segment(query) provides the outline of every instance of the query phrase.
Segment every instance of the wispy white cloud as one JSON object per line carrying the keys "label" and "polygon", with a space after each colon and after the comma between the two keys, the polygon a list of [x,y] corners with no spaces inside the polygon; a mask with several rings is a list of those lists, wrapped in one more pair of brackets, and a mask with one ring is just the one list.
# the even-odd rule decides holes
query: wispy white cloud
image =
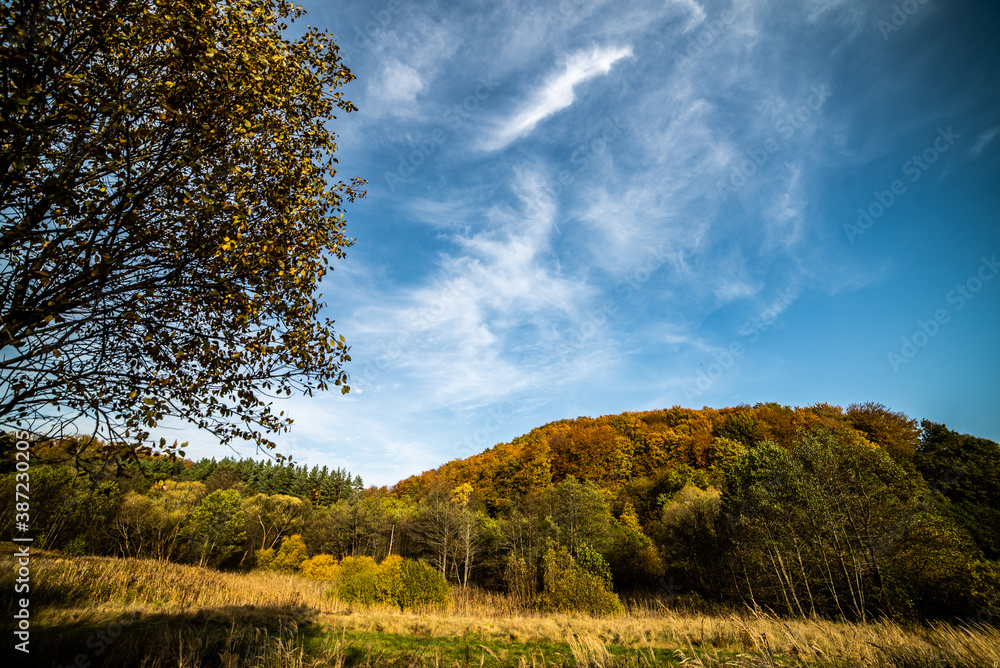
{"label": "wispy white cloud", "polygon": [[379,106],[381,110],[392,115],[409,115],[413,113],[413,104],[417,96],[425,87],[424,82],[418,72],[408,65],[404,64],[394,57],[383,60],[383,68],[380,76],[371,80],[368,89],[368,96],[379,101]]}
{"label": "wispy white cloud", "polygon": [[[442,254],[430,280],[357,312],[369,340],[405,332],[409,347],[393,364],[409,378],[435,379],[423,399],[445,405],[486,403],[525,391],[536,381],[549,386],[560,376],[579,382],[627,352],[604,347],[605,340],[650,341],[624,332],[627,320],[609,323],[575,348],[558,369],[537,363],[565,344],[567,335],[581,330],[581,315],[603,300],[616,283],[642,266],[654,246],[664,258],[640,298],[664,310],[656,325],[673,332],[671,341],[699,348],[709,345],[691,328],[724,304],[757,298],[767,284],[751,260],[760,252],[783,253],[800,239],[804,200],[801,175],[804,146],[790,144],[768,169],[729,201],[754,212],[753,223],[721,214],[728,201],[717,185],[756,147],[776,133],[771,113],[800,105],[804,90],[749,64],[731,65],[734,55],[756,47],[760,37],[755,14],[742,4],[725,30],[699,58],[669,70],[641,60],[637,65],[658,75],[621,106],[630,128],[575,176],[575,186],[557,196],[541,184],[553,183],[561,167],[535,153],[533,169],[521,169],[509,188],[521,198],[518,209],[497,202],[488,189],[413,200],[407,215],[434,225],[456,250]],[[633,56],[632,46],[608,46],[574,51],[543,78],[521,107],[499,121],[479,146],[493,151],[532,134],[544,120],[575,103],[582,83],[610,72],[617,62]],[[656,9],[658,19],[680,14],[686,21],[663,24],[679,36],[708,18],[698,2],[679,0]],[[588,251],[577,257],[567,253],[568,243]],[[796,130],[804,144],[815,127]],[[722,99],[732,91],[741,90],[740,100]],[[631,21],[629,30],[644,30],[643,22]]]}
{"label": "wispy white cloud", "polygon": [[565,62],[557,72],[551,73],[525,104],[509,118],[502,120],[491,134],[481,145],[484,150],[491,151],[502,149],[514,141],[531,133],[540,122],[559,111],[572,105],[576,98],[575,89],[579,84],[598,76],[607,74],[618,61],[632,56],[632,46],[618,47],[595,47],[588,51],[579,51],[566,58]]}
{"label": "wispy white cloud", "polygon": [[[446,211],[457,220],[449,237],[459,252],[442,254],[433,277],[421,285],[381,299],[382,305],[362,308],[355,314],[356,327],[377,344],[367,348],[373,355],[393,341],[404,341],[392,362],[396,369],[429,385],[425,398],[440,406],[499,400],[532,384],[533,374],[522,365],[524,357],[543,356],[553,344],[548,330],[551,322],[572,320],[591,289],[563,273],[550,250],[557,208],[538,173],[519,169],[512,185],[519,194],[518,207],[496,204],[477,214],[483,219],[475,226],[462,224],[461,216],[472,211],[459,195],[459,204],[423,202],[422,209],[433,214]],[[365,350],[355,358],[364,361]]]}
{"label": "wispy white cloud", "polygon": [[975,144],[970,150],[970,152],[973,157],[977,157],[1000,133],[1000,126],[995,126],[990,128],[979,135]]}
{"label": "wispy white cloud", "polygon": [[439,90],[441,76],[464,42],[465,30],[454,18],[442,17],[433,18],[423,12],[405,10],[392,16],[386,27],[365,38],[366,49],[358,54],[348,53],[345,57],[361,81],[367,81],[365,95],[355,100],[364,113],[359,115],[359,122],[385,125],[383,121],[386,116],[417,121],[439,113],[430,93]]}
{"label": "wispy white cloud", "polygon": [[768,248],[787,248],[802,239],[803,212],[807,202],[803,191],[802,178],[803,169],[801,165],[786,162],[784,166],[786,173],[783,179],[784,187],[776,193],[771,204],[765,211],[766,243]]}

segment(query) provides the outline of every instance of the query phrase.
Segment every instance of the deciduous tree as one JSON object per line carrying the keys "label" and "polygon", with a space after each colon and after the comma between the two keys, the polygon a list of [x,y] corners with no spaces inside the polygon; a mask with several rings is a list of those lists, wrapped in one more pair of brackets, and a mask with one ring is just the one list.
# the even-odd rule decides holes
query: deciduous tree
{"label": "deciduous tree", "polygon": [[286,38],[286,23],[302,13],[286,0],[20,0],[0,5],[0,346],[0,424],[40,430],[69,422],[95,424],[106,439],[142,443],[162,420],[175,417],[211,432],[223,442],[244,439],[273,448],[269,435],[287,429],[290,419],[272,412],[271,397],[346,386],[347,345],[321,313],[319,285],[332,257],[341,257],[353,241],[345,235],[343,204],[362,194],[360,181],[338,181],[335,136],[326,124],[337,110],[354,111],[340,89],[354,77],[342,63],[332,35],[309,28],[297,39]]}
{"label": "deciduous tree", "polygon": [[244,529],[245,515],[242,509],[238,492],[231,490],[218,490],[205,497],[194,511],[183,529],[183,533],[196,553],[200,567],[212,562],[217,563],[222,561],[232,554],[246,537]]}

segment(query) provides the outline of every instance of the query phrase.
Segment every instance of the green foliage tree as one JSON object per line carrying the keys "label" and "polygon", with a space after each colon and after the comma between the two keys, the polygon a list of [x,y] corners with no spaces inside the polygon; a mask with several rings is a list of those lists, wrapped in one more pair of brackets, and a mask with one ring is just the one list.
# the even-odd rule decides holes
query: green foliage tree
{"label": "green foliage tree", "polygon": [[338,468],[324,477],[317,488],[317,503],[322,506],[328,506],[343,500],[350,499],[358,495],[362,491],[346,470]]}
{"label": "green foliage tree", "polygon": [[457,573],[458,568],[457,561],[460,532],[461,508],[450,499],[441,494],[426,498],[420,505],[419,518],[416,528],[418,539],[428,557],[441,575],[447,578],[453,571]]}
{"label": "green foliage tree", "polygon": [[380,558],[388,552],[384,545],[389,542],[388,537],[382,535],[383,530],[391,530],[392,522],[392,512],[381,496],[361,494],[342,504],[345,512],[342,516],[346,521],[347,538],[349,539],[348,548],[351,554],[368,554]]}
{"label": "green foliage tree", "polygon": [[339,559],[350,555],[350,535],[347,530],[348,524],[348,510],[346,503],[342,502],[333,506],[314,510],[310,515],[309,520],[302,529],[302,534],[307,543],[320,553],[330,554]]}
{"label": "green foliage tree", "polygon": [[424,561],[410,559],[405,559],[397,555],[388,556],[379,566],[380,580],[379,602],[398,606],[402,610],[425,606],[443,606],[449,601],[450,590],[447,581],[438,571]]}
{"label": "green foliage tree", "polygon": [[[651,589],[664,576],[664,566],[659,552],[651,538],[646,535],[639,524],[638,517],[631,503],[626,502],[618,521],[613,524],[611,545],[608,552],[609,573],[613,575],[614,586],[619,592]],[[581,562],[581,556],[578,552],[576,559]]]}
{"label": "green foliage tree", "polygon": [[729,563],[737,590],[749,603],[782,609],[792,615],[827,614],[863,620],[876,615],[904,616],[953,613],[971,604],[967,582],[971,579],[976,552],[953,523],[925,502],[923,481],[903,469],[884,449],[873,445],[852,429],[818,430],[801,434],[790,452],[769,442],[748,450],[730,471],[723,506]]}
{"label": "green foliage tree", "polygon": [[113,519],[112,526],[119,544],[119,551],[122,557],[140,557],[151,549],[154,535],[153,528],[156,505],[155,501],[148,496],[131,491],[124,495],[121,506]]}
{"label": "green foliage tree", "polygon": [[[863,619],[868,611],[864,595],[870,587],[871,560],[866,555],[858,553],[860,538],[844,526],[847,519],[839,506],[824,509],[819,501],[812,506],[827,523],[818,529],[813,523],[814,518],[807,511],[807,503],[821,498],[809,484],[800,461],[772,442],[765,442],[745,452],[730,471],[723,506],[732,557],[739,564],[739,575],[735,580],[742,595],[756,607],[762,605],[785,610],[788,614],[804,616],[815,611],[814,581],[801,558],[810,545],[834,545],[834,566],[826,559],[827,572],[833,580],[836,565],[841,568],[854,605],[850,613]],[[847,601],[839,608],[846,614]]]}
{"label": "green foliage tree", "polygon": [[[73,472],[67,468],[41,465],[32,467],[30,474],[31,498],[31,527],[34,537],[34,542],[39,548],[58,549],[68,538],[77,520],[76,503],[77,494],[81,486]],[[9,499],[15,498],[16,480],[16,473],[6,473],[0,477],[0,491]],[[15,512],[5,512],[0,517],[0,528],[8,537],[14,533]]]}
{"label": "green foliage tree", "polygon": [[610,565],[603,555],[586,543],[582,543],[574,557],[574,562],[577,567],[586,572],[599,578],[606,585],[609,590],[613,590],[615,582]]}
{"label": "green foliage tree", "polygon": [[509,551],[504,564],[503,580],[509,594],[523,604],[531,604],[535,601],[537,573],[534,562],[527,559],[516,551]]}
{"label": "green foliage tree", "polygon": [[[681,463],[673,467],[665,473],[663,482],[666,488],[666,499],[686,487],[691,486],[701,489],[705,489],[710,486],[710,482],[709,477],[705,471],[701,469],[693,467],[685,463]],[[658,499],[658,500],[662,506],[662,499]]]}
{"label": "green foliage tree", "polygon": [[171,480],[165,480],[153,486],[148,494],[154,503],[152,511],[146,518],[149,522],[149,529],[152,535],[152,557],[163,559],[170,559],[182,552],[182,539],[181,532],[189,518],[207,494],[206,486],[200,482],[179,482]]}
{"label": "green foliage tree", "polygon": [[721,507],[721,496],[719,491],[710,487],[705,491],[693,486],[686,486],[669,499],[664,498],[660,519],[652,529],[661,548],[668,572],[686,588],[695,591],[721,593],[723,577],[719,567],[723,558],[717,532],[717,524]]}
{"label": "green foliage tree", "polygon": [[738,410],[727,415],[722,422],[717,431],[720,438],[741,444],[747,447],[752,446],[768,437],[766,424],[762,424],[753,410]]}
{"label": "green foliage tree", "polygon": [[0,4],[0,89],[0,294],[0,424],[15,424],[38,431],[87,420],[109,439],[148,444],[150,431],[168,417],[187,421],[226,442],[241,438],[274,448],[268,434],[287,430],[291,419],[271,412],[271,397],[346,386],[347,346],[321,314],[318,287],[332,257],[341,257],[352,242],[345,234],[343,204],[361,194],[361,182],[338,181],[334,137],[327,124],[337,110],[354,111],[340,90],[352,78],[331,35],[311,28],[289,41],[283,29],[302,12],[286,0],[62,0],[34,0]]}
{"label": "green foliage tree", "polygon": [[718,484],[724,481],[726,474],[747,446],[742,442],[725,437],[718,437],[712,442],[709,453],[710,464],[708,473],[713,483]]}
{"label": "green foliage tree", "polygon": [[337,571],[334,586],[330,591],[343,601],[371,605],[381,604],[398,606],[403,609],[425,605],[444,605],[449,599],[449,588],[446,580],[437,570],[424,562],[393,555],[378,564],[370,557],[348,557],[342,561]]}
{"label": "green foliage tree", "polygon": [[942,511],[954,518],[972,537],[988,559],[1000,561],[1000,444],[989,440],[956,433],[943,425],[924,420],[922,424],[922,437],[913,459],[915,466],[930,486],[949,501],[942,507]]}
{"label": "green foliage tree", "polygon": [[93,554],[103,554],[112,552],[116,542],[112,526],[114,518],[119,511],[122,500],[122,494],[117,481],[108,480],[77,494],[76,505],[78,512],[76,520],[81,526],[78,536],[80,541],[78,549]]}
{"label": "green foliage tree", "polygon": [[204,483],[208,491],[211,492],[221,489],[233,489],[240,491],[243,485],[241,478],[235,469],[226,463],[218,466],[204,479]]}
{"label": "green foliage tree", "polygon": [[197,557],[199,566],[222,562],[235,551],[246,537],[244,529],[246,518],[238,492],[231,490],[218,490],[206,496],[194,511],[182,530]]}
{"label": "green foliage tree", "polygon": [[459,568],[459,578],[463,588],[467,588],[472,570],[476,563],[482,543],[481,530],[482,523],[488,519],[484,517],[472,507],[474,489],[467,482],[453,489],[451,503],[455,510],[456,536],[455,550],[456,554],[456,564]]}
{"label": "green foliage tree", "polygon": [[285,536],[301,531],[309,511],[308,505],[298,498],[282,494],[256,494],[242,501],[242,506],[246,520],[246,532],[251,549],[264,550],[276,547]]}
{"label": "green foliage tree", "polygon": [[558,484],[550,487],[545,491],[544,510],[557,527],[558,539],[569,548],[571,554],[576,554],[581,545],[585,543],[604,553],[610,542],[613,520],[607,495],[591,482],[587,481],[580,482],[571,475]]}

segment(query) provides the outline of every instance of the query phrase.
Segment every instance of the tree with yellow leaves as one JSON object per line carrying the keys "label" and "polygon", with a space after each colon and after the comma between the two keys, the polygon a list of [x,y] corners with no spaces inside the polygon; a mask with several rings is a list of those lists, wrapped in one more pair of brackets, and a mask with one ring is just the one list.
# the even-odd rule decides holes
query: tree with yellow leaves
{"label": "tree with yellow leaves", "polygon": [[0,295],[0,425],[42,431],[70,423],[94,425],[105,438],[141,446],[166,418],[181,419],[210,432],[224,442],[242,439],[273,448],[269,435],[286,430],[291,420],[272,411],[272,397],[339,387],[347,393],[348,346],[321,314],[319,285],[332,257],[340,257],[354,241],[346,236],[342,204],[364,194],[361,180],[338,181],[335,136],[326,126],[337,110],[356,110],[340,91],[352,78],[331,35],[311,28],[292,41],[283,32],[302,12],[285,0],[28,0],[0,5]]}

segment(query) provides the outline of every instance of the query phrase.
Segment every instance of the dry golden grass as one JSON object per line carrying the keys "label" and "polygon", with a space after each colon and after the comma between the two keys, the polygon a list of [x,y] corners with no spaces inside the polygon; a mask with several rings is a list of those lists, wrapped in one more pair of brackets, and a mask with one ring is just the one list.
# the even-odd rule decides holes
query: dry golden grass
{"label": "dry golden grass", "polygon": [[324,582],[303,579],[296,575],[267,571],[257,571],[245,574],[228,573],[162,561],[141,559],[115,559],[100,557],[43,557],[33,560],[33,574],[43,599],[63,604],[85,603],[91,608],[95,602],[104,602],[113,607],[117,604],[126,604],[137,609],[155,609],[160,612],[173,611],[181,612],[223,606],[299,607],[317,607],[323,604],[323,591],[328,585]]}
{"label": "dry golden grass", "polygon": [[[634,609],[621,616],[603,618],[566,614],[545,615],[525,609],[507,597],[490,593],[456,591],[448,610],[401,611],[393,608],[357,608],[323,595],[329,584],[274,572],[226,573],[158,561],[89,557],[65,559],[55,555],[34,555],[32,562],[33,623],[42,630],[95,629],[113,620],[144,633],[123,634],[114,650],[124,657],[143,657],[141,665],[212,666],[402,665],[434,665],[442,659],[437,654],[390,661],[374,646],[377,638],[394,636],[437,640],[475,638],[481,649],[472,662],[488,661],[498,643],[521,646],[560,643],[577,666],[663,665],[664,650],[673,655],[674,665],[737,666],[868,666],[883,667],[1000,668],[1000,630],[990,627],[971,629],[942,624],[911,628],[889,621],[857,624],[817,619],[786,620],[765,616],[702,616],[670,610]],[[563,665],[533,653],[526,657],[509,655],[489,665]],[[14,568],[10,556],[0,557],[0,586],[11,591]],[[306,647],[299,633],[309,628],[309,638],[325,638]],[[166,647],[164,656],[149,654],[149,642]],[[369,638],[367,648],[351,647],[351,638]],[[256,657],[254,664],[236,659],[249,653]],[[209,639],[202,629],[222,630]]]}

